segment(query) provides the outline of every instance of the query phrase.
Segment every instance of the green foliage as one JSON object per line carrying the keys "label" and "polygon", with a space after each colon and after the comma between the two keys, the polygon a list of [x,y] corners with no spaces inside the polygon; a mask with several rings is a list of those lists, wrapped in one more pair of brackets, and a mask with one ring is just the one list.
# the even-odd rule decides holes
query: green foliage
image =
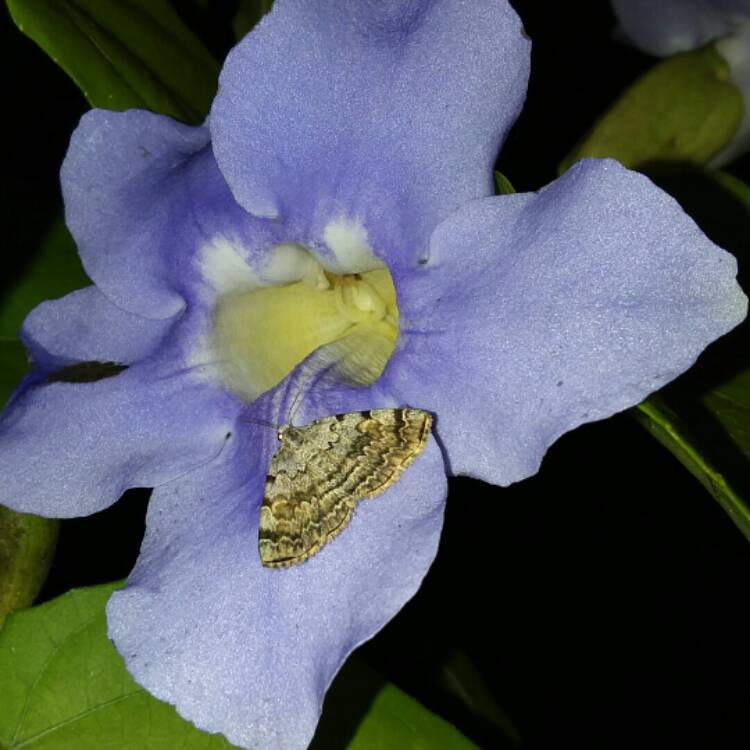
{"label": "green foliage", "polygon": [[24,349],[18,338],[18,332],[24,318],[36,305],[45,300],[56,298],[90,283],[82,267],[73,240],[60,218],[50,228],[39,247],[22,269],[19,277],[0,298],[0,404],[5,403],[13,389],[25,372],[28,364]]}
{"label": "green foliage", "polygon": [[[40,245],[21,269],[18,278],[0,297],[0,406],[4,405],[12,392],[27,370],[28,362],[24,348],[17,335],[23,320],[30,310],[45,299],[59,297],[88,283],[73,242],[62,220],[58,219],[47,232]],[[30,606],[43,584],[51,563],[57,539],[58,521],[17,513],[0,506],[0,624],[7,613],[15,609]]]}
{"label": "green foliage", "polygon": [[[730,334],[711,346],[688,373],[639,406],[634,412],[639,421],[684,464],[722,506],[745,536],[750,540],[750,355],[750,323],[746,321]],[[745,265],[749,260],[746,239],[750,234],[750,188],[730,175],[717,171],[691,170],[682,168],[655,172],[650,175],[676,197],[712,239],[735,254],[740,262],[740,282],[746,291],[750,286]]]}
{"label": "green foliage", "polygon": [[516,192],[512,185],[506,176],[495,170],[494,175],[495,187],[496,195],[504,195],[513,194]]}
{"label": "green foliage", "polygon": [[6,0],[15,23],[67,72],[80,88],[92,106],[113,109],[144,108],[192,123],[200,123],[207,113],[216,89],[218,64],[178,17],[167,0],[64,0]]}
{"label": "green foliage", "polygon": [[[76,82],[92,105],[116,110],[139,106],[192,122],[200,122],[207,113],[216,88],[218,66],[198,39],[186,28],[167,0],[38,0],[7,0],[7,5],[17,26],[41,46]],[[88,283],[69,235],[61,219],[53,225],[40,247],[31,252],[17,279],[4,291],[0,305],[0,404],[5,402],[27,368],[27,360],[17,333],[24,317],[38,302],[60,296]],[[42,584],[55,546],[57,523],[0,509],[0,619],[11,609],[30,605]]]}
{"label": "green foliage", "polygon": [[750,424],[750,381],[745,373],[745,382],[739,401],[728,400],[723,404],[720,388],[692,402],[692,406],[701,405],[707,407],[702,420],[703,424],[685,421],[670,405],[670,394],[652,396],[635,410],[634,414],[643,426],[679,459],[721,505],[746,538],[750,541],[750,511],[746,493],[743,497],[737,487],[747,485],[742,479],[736,487],[731,474],[737,475],[737,471],[727,470],[727,459],[733,459],[732,455],[721,457],[710,446],[712,413],[723,412],[725,435],[719,435],[720,443],[726,443],[727,439],[744,448],[746,460],[750,460],[750,436],[747,429]]}
{"label": "green foliage", "polygon": [[240,0],[234,17],[232,21],[233,32],[236,39],[240,39],[247,33],[253,29],[258,22],[272,7],[273,0]]}
{"label": "green foliage", "polygon": [[[16,335],[24,317],[36,304],[49,297],[56,297],[86,283],[86,278],[66,229],[60,220],[48,233],[37,253],[25,267],[16,283],[0,297],[0,407],[4,404],[27,369],[28,363],[24,348]],[[30,606],[43,584],[51,563],[57,539],[58,522],[15,512],[0,506],[0,626],[7,613],[15,609]]]}
{"label": "green foliage", "polygon": [[14,337],[0,339],[0,406],[4,405],[15,387],[27,370],[28,363],[24,347],[18,339]]}
{"label": "green foliage", "polygon": [[42,587],[52,561],[58,533],[58,521],[42,518],[33,515],[16,513],[0,505],[0,629],[7,614],[14,610],[30,606]]}
{"label": "green foliage", "polygon": [[[106,634],[104,604],[118,583],[73,591],[49,603],[10,615],[0,634],[0,749],[5,750],[79,750],[83,748],[98,748],[144,750],[207,750],[232,747],[221,735],[209,735],[195,729],[170,706],[151,697],[132,680]],[[475,746],[450,725],[424,709],[420,704],[355,660],[351,660],[334,682],[327,698],[321,726],[313,746],[320,749],[335,746],[352,750],[475,750]]]}
{"label": "green foliage", "polygon": [[[727,65],[713,46],[669,58],[657,65],[628,89],[563,161],[560,172],[583,157],[611,157],[648,174],[656,183],[675,196],[713,241],[734,253],[742,262],[748,257],[744,238],[750,235],[750,188],[726,173],[705,171],[701,166],[727,144],[738,127],[742,112],[741,94],[730,80]],[[639,422],[683,463],[727,512],[744,535],[750,540],[750,364],[745,353],[750,350],[748,323],[712,346],[688,374],[632,410]]]}
{"label": "green foliage", "polygon": [[0,636],[0,692],[3,696],[0,718],[0,748],[7,750],[26,748],[37,750],[80,750],[84,748],[131,748],[141,750],[171,750],[178,747],[188,750],[231,747],[222,736],[207,736],[179,717],[173,708],[152,698],[132,680],[106,634],[104,604],[115,586],[109,585],[73,591],[45,605],[9,615]]}
{"label": "green foliage", "polygon": [[351,750],[456,750],[477,750],[477,746],[468,740],[451,725],[430,712],[394,685],[384,680],[360,660],[352,656],[344,666],[327,695],[322,718],[310,750],[328,750],[333,747]]}
{"label": "green foliage", "polygon": [[730,79],[727,64],[712,46],[670,57],[659,63],[625,91],[564,160],[560,168],[561,173],[583,157],[613,157],[629,167],[641,169],[653,161],[685,161],[697,164],[706,162],[726,145],[735,133],[742,117],[743,106],[740,92]]}
{"label": "green foliage", "polygon": [[43,301],[60,297],[75,289],[85,286],[90,282],[84,271],[77,254],[75,243],[60,217],[51,226],[17,279],[0,299],[0,340],[15,339],[23,320],[30,310]]}
{"label": "green foliage", "polygon": [[446,648],[445,657],[441,660],[438,678],[439,685],[449,694],[453,696],[469,711],[471,715],[495,730],[498,740],[503,742],[503,747],[519,748],[522,744],[519,730],[498,702],[476,666],[466,652],[456,647]]}

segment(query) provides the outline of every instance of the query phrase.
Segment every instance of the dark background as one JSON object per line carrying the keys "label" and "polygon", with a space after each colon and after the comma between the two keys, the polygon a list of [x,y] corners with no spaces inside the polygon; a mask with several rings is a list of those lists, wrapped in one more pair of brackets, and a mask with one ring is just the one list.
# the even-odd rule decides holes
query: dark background
{"label": "dark background", "polygon": [[[504,490],[466,479],[451,480],[442,549],[419,594],[390,625],[360,651],[369,663],[438,712],[448,717],[485,748],[510,746],[490,723],[478,719],[436,686],[444,654],[457,647],[468,653],[495,697],[519,729],[525,748],[605,748],[748,747],[747,710],[750,547],[721,509],[681,465],[626,414],[575,430],[552,447],[538,476]],[[613,19],[606,0],[552,4],[518,0],[514,3],[534,43],[531,81],[527,105],[497,165],[520,191],[537,189],[554,178],[557,163],[623,87],[652,63],[647,57],[612,40]],[[2,10],[1,70],[6,93],[1,212],[6,281],[21,272],[42,233],[60,209],[57,175],[70,133],[87,105],[74,85],[34,44],[18,33]],[[56,560],[42,598],[53,597],[69,588],[125,577],[137,555],[148,493],[134,491],[109,510],[90,518],[63,522]],[[188,1],[176,4],[219,58],[232,42],[229,25],[233,3],[214,3],[203,9]],[[738,176],[748,179],[746,158],[732,166]]]}

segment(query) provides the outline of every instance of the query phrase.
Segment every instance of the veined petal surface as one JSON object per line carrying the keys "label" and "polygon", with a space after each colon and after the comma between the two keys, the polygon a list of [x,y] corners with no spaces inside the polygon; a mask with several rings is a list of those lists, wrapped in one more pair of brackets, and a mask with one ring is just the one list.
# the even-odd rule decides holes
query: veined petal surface
{"label": "veined petal surface", "polygon": [[367,232],[370,246],[393,262],[423,253],[432,228],[445,216],[467,200],[492,194],[492,167],[499,146],[518,113],[525,97],[530,44],[513,9],[504,0],[398,0],[389,3],[342,0],[278,0],[259,24],[227,57],[209,121],[217,161],[239,203],[252,213],[298,223],[307,237],[322,239],[329,221],[343,218],[358,222]]}
{"label": "veined petal surface", "polygon": [[174,351],[167,350],[111,376],[92,382],[63,382],[34,370],[19,387],[0,419],[0,475],[3,485],[0,495],[4,504],[15,510],[53,517],[73,517],[91,514],[112,504],[127,488],[159,486],[219,456],[241,405],[233,396],[195,379],[191,371],[179,367]]}
{"label": "veined petal surface", "polygon": [[736,282],[736,259],[711,243],[675,201],[645,178],[612,160],[585,160],[538,193],[489,198],[468,204],[439,226],[432,239],[430,260],[423,273],[406,274],[401,281],[404,342],[383,375],[381,388],[437,413],[436,432],[451,471],[505,486],[535,473],[548,446],[566,431],[631,407],[687,369],[708,344],[737,325],[746,316],[747,300]]}
{"label": "veined petal surface", "polygon": [[198,303],[196,291],[198,285],[196,255],[200,248],[219,237],[243,247],[248,254],[265,249],[273,242],[268,236],[277,228],[253,219],[236,204],[213,158],[207,128],[187,126],[165,117],[138,110],[119,112],[95,109],[84,115],[71,140],[61,173],[67,223],[76,241],[84,267],[98,288],[118,307],[143,317],[162,319],[173,317],[188,305]]}
{"label": "veined petal surface", "polygon": [[60,299],[41,303],[25,319],[21,333],[21,337],[32,355],[35,364],[47,369],[55,362],[95,361],[128,364],[149,357],[167,334],[173,322],[169,320],[152,320],[122,310],[111,303],[96,286],[90,286],[73,292]]}
{"label": "veined petal surface", "polygon": [[[263,568],[258,553],[258,519],[268,458],[277,440],[273,431],[251,424],[242,424],[219,461],[153,491],[147,518],[147,530],[140,556],[125,588],[113,594],[108,606],[109,633],[136,680],[156,696],[176,705],[178,711],[207,732],[221,731],[232,743],[256,750],[304,750],[313,736],[326,688],[349,653],[391,619],[418,588],[437,551],[446,491],[443,461],[434,439],[386,494],[360,503],[350,524],[334,541],[304,563],[282,569]],[[263,444],[267,449],[259,455],[257,446]]]}

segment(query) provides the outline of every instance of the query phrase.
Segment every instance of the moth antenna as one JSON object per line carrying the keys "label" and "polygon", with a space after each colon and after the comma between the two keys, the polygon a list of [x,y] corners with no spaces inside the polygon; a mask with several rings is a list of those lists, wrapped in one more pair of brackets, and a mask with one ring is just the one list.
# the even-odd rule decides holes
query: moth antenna
{"label": "moth antenna", "polygon": [[[296,391],[287,413],[286,423],[291,425],[297,408],[301,402],[301,397],[306,393],[312,393],[318,384],[324,376],[339,365],[339,359],[330,360],[330,345],[325,345],[320,347],[296,368],[286,387],[285,396],[295,386]],[[325,359],[327,353],[328,359]]]}
{"label": "moth antenna", "polygon": [[291,424],[296,410],[300,403],[301,397],[306,393],[310,393],[314,391],[320,381],[333,369],[338,366],[339,361],[327,362],[324,367],[313,373],[311,378],[310,375],[304,385],[300,384],[290,406],[288,411],[287,424]]}
{"label": "moth antenna", "polygon": [[302,389],[299,389],[295,395],[289,410],[288,415],[286,422],[287,424],[291,424],[298,402],[302,394]]}
{"label": "moth antenna", "polygon": [[255,424],[262,426],[267,427],[277,432],[281,431],[281,425],[269,421],[252,418],[241,418],[240,422],[241,421],[246,423]]}
{"label": "moth antenna", "polygon": [[226,362],[226,359],[211,360],[213,361],[204,362],[193,365],[189,365],[161,376],[160,379],[166,380],[166,379],[186,374],[204,368],[212,367]]}

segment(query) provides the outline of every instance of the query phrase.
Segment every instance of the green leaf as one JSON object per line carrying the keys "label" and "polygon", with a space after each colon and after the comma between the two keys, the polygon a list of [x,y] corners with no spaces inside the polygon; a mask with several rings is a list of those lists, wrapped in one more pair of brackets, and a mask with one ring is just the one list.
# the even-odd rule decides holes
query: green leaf
{"label": "green leaf", "polygon": [[[740,477],[736,465],[732,471],[732,455],[719,456],[719,451],[712,450],[709,444],[710,434],[717,432],[706,427],[710,424],[711,408],[707,411],[701,420],[702,424],[688,424],[670,405],[670,392],[666,396],[656,394],[632,411],[640,423],[663,445],[674,454],[720,504],[741,532],[750,542],[750,509],[748,505],[747,482],[741,479],[736,485],[728,474]],[[750,391],[746,388],[742,402],[731,402],[724,416],[727,427],[733,422],[736,429],[730,428],[717,435],[720,446],[738,438],[748,444],[748,425],[750,421],[749,397]],[[710,393],[702,399],[704,405],[722,397],[715,393],[712,398]],[[750,464],[745,464],[744,471],[750,469]],[[750,460],[750,454],[745,453],[746,458]],[[702,403],[698,400],[693,406]]]}
{"label": "green leaf", "polygon": [[386,681],[355,656],[349,659],[333,683],[326,698],[322,717],[310,750],[327,750],[331,748],[346,748],[350,750],[470,750],[478,750],[476,745],[468,740],[453,726],[429,711],[393,684]]}
{"label": "green leaf", "polygon": [[[750,323],[746,322],[711,346],[690,371],[639,406],[633,413],[641,424],[679,459],[721,505],[744,535],[750,540],[750,358]],[[716,171],[680,169],[676,171],[659,171],[651,175],[659,184],[673,194],[714,241],[732,251],[740,260],[741,284],[746,291],[750,287],[749,279],[741,277],[750,269],[745,238],[750,235],[750,188],[732,176]]]}
{"label": "green leaf", "polygon": [[[222,735],[207,735],[179,717],[172,707],[151,697],[132,680],[106,634],[104,606],[110,594],[120,584],[111,584],[73,591],[49,603],[9,615],[0,634],[0,744],[1,750],[80,750],[84,748],[155,750],[231,748]],[[393,685],[388,684],[360,662],[350,659],[328,692],[321,724],[313,746],[321,750],[334,747],[362,750],[476,750],[476,746],[445,721],[439,719]]]}
{"label": "green leaf", "polygon": [[80,750],[84,748],[137,748],[141,750],[206,750],[232,747],[221,735],[207,735],[179,717],[173,707],[152,698],[132,680],[106,634],[104,606],[116,583],[74,591],[46,604],[9,615],[0,636],[0,693],[3,697],[0,709],[0,746],[5,750]]}
{"label": "green leaf", "polygon": [[706,162],[729,142],[739,126],[743,112],[742,95],[730,78],[727,64],[712,45],[672,57],[658,64],[626,90],[561,164],[560,174],[583,157],[613,157],[629,167],[642,169],[651,162],[672,161],[685,161],[697,164]]}
{"label": "green leaf", "polygon": [[441,661],[438,681],[447,693],[452,695],[475,716],[495,729],[505,740],[504,746],[513,747],[520,747],[522,743],[519,730],[497,701],[477,668],[465,651],[452,646]]}
{"label": "green leaf", "polygon": [[506,195],[513,194],[516,192],[507,177],[498,171],[494,171],[494,176],[496,195]]}
{"label": "green leaf", "polygon": [[52,561],[56,544],[59,525],[57,521],[14,512],[0,505],[0,629],[7,614],[14,610],[30,606],[42,587]]}
{"label": "green leaf", "polygon": [[253,29],[258,22],[265,14],[269,12],[273,4],[273,0],[240,0],[238,7],[232,21],[233,32],[236,39],[240,39],[246,34]]}
{"label": "green leaf", "polygon": [[[0,298],[0,406],[4,405],[12,392],[28,368],[28,360],[23,346],[17,336],[21,323],[30,310],[43,300],[61,296],[89,282],[77,256],[74,243],[60,218],[50,228],[36,252],[30,257],[15,283]],[[13,512],[0,506],[0,625],[6,613],[15,609],[29,606],[37,595],[47,575],[56,543],[58,523],[52,520]]]}
{"label": "green leaf", "polygon": [[0,340],[16,340],[19,329],[25,317],[36,305],[45,300],[60,297],[75,289],[91,283],[85,273],[78,257],[75,244],[60,217],[50,227],[36,251],[32,253],[20,276],[0,299]]}
{"label": "green leaf", "polygon": [[14,338],[10,339],[2,338],[0,342],[0,406],[4,406],[12,392],[29,367],[24,347],[19,340]]}
{"label": "green leaf", "polygon": [[[702,400],[709,412],[714,415],[746,459],[750,461],[750,369],[744,369],[721,386],[705,393]],[[750,517],[750,510],[745,506],[744,511],[746,516]],[[747,467],[750,470],[750,462]]]}
{"label": "green leaf", "polygon": [[18,28],[30,37],[69,74],[93,106],[116,110],[143,108],[193,123],[202,121],[209,109],[217,85],[218,65],[195,35],[184,25],[167,0],[5,0]]}
{"label": "green leaf", "polygon": [[75,289],[90,283],[80,263],[73,241],[61,218],[51,226],[36,252],[32,253],[25,267],[21,268],[20,276],[0,298],[0,405],[4,404],[29,366],[24,348],[18,338],[18,332],[25,317],[36,305],[45,300],[62,296]]}
{"label": "green leaf", "polygon": [[[561,165],[561,172],[579,159],[588,156],[617,158],[627,166],[638,168],[674,196],[713,241],[739,257],[741,273],[747,257],[746,237],[750,235],[750,189],[734,177],[718,171],[709,171],[699,166],[724,147],[734,134],[741,115],[741,96],[729,79],[727,65],[712,46],[674,57],[659,64],[626,91]],[[712,346],[688,373],[637,407],[632,413],[646,429],[677,457],[722,506],[750,541],[750,368],[746,352],[750,351],[750,329],[747,322]],[[742,286],[747,290],[750,285],[741,279]]]}

